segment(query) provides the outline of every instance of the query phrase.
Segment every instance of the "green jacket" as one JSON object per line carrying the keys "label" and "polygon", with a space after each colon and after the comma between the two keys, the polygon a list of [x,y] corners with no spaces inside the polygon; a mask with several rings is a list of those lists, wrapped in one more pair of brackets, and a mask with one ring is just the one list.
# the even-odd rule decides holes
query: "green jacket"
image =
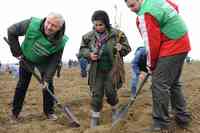
{"label": "green jacket", "polygon": [[184,22],[176,10],[169,4],[163,0],[145,0],[145,1],[141,7],[139,11],[138,13],[137,11],[137,15],[140,16],[144,15],[145,13],[149,13],[156,18],[156,19],[160,25],[161,31],[163,33],[168,37],[171,39],[176,39],[180,38],[187,32],[187,28]]}
{"label": "green jacket", "polygon": [[[116,46],[119,33],[121,32],[123,33],[121,38],[119,42],[121,45],[122,43],[122,50],[120,52],[121,57],[126,56],[131,50],[130,46],[129,45],[128,41],[125,35],[122,31],[112,28],[111,29],[109,32],[109,36],[107,41],[105,45],[107,45],[107,51],[109,51],[109,59],[111,60],[111,64],[114,64],[114,62],[116,51],[115,46]],[[84,57],[90,60],[89,56],[91,52],[94,52],[95,45],[96,39],[95,35],[95,31],[93,30],[82,36],[82,40],[79,52],[79,55]],[[97,68],[98,65],[96,61],[91,61],[91,65],[89,71],[88,84],[91,85],[89,86],[94,85],[96,76]]]}
{"label": "green jacket", "polygon": [[[40,64],[36,63],[34,63],[25,58],[26,61],[31,63],[28,64],[32,66],[32,67],[36,66],[41,73],[45,75],[44,76],[45,80],[52,80],[58,66],[58,65],[61,61],[62,56],[63,52],[63,49],[60,50],[54,53],[46,58],[45,63]],[[10,47],[15,50],[18,54],[21,53],[22,49],[21,51],[19,40],[18,41],[19,36],[23,36],[26,35],[29,25],[32,20],[32,18],[31,18],[19,22],[12,25],[8,28],[8,38],[10,43],[11,41]],[[65,28],[65,26],[63,26],[56,34],[56,36],[50,37],[47,38],[54,44],[52,45],[59,45],[58,43],[60,39],[62,39],[64,34]],[[45,19],[43,19],[40,29],[41,32],[44,33],[44,25]],[[22,63],[21,65],[23,65]]]}
{"label": "green jacket", "polygon": [[53,45],[43,34],[40,30],[41,24],[42,24],[42,20],[37,18],[32,18],[27,30],[24,41],[23,42],[21,48],[23,54],[26,58],[32,62],[37,63],[45,63],[45,58],[59,51],[64,49],[65,43],[66,43],[68,39],[69,38],[64,35],[62,39],[61,39],[59,44],[57,45]]}

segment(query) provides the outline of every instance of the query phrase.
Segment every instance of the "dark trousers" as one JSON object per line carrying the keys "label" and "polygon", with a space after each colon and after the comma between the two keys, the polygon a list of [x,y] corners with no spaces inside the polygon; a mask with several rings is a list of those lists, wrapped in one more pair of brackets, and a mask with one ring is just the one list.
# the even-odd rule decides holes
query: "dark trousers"
{"label": "dark trousers", "polygon": [[104,94],[106,95],[107,101],[111,106],[113,106],[117,104],[119,100],[118,99],[117,94],[117,90],[113,87],[112,82],[112,78],[109,73],[109,71],[107,72],[97,71],[96,80],[95,84],[92,88],[92,102],[91,100],[92,110],[95,112],[100,112],[103,106],[103,102]]}
{"label": "dark trousers", "polygon": [[164,57],[159,59],[155,70],[153,71],[152,76],[152,84],[151,89],[152,87],[153,105],[153,116],[154,124],[157,126],[161,127],[165,127],[169,126],[170,122],[168,107],[169,105],[169,101],[171,101],[172,110],[175,111],[175,117],[177,117],[181,120],[185,121],[189,120],[189,116],[187,112],[186,111],[186,104],[182,91],[182,86],[180,80],[181,73],[183,65],[186,55],[187,57],[187,52],[183,54],[176,55],[174,56]]}
{"label": "dark trousers", "polygon": [[[20,61],[19,74],[19,79],[16,88],[13,100],[13,104],[12,113],[15,115],[19,115],[20,111],[21,112],[23,105],[23,104],[27,90],[28,87],[32,76],[32,73],[28,71],[28,70],[24,68],[23,64]],[[43,110],[45,114],[53,113],[54,112],[53,108],[54,104],[54,100],[49,93],[45,90],[43,90]],[[54,90],[53,81],[51,80],[52,81],[48,81],[48,86],[49,90],[53,92],[54,94]],[[32,68],[33,69],[34,69],[33,65]],[[39,87],[38,89],[40,89]]]}

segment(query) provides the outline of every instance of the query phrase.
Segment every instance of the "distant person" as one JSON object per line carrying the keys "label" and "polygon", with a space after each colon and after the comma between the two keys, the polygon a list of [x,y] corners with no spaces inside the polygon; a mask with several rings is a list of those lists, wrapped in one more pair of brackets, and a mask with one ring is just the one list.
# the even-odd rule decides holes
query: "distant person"
{"label": "distant person", "polygon": [[[61,59],[65,44],[69,38],[64,35],[65,29],[65,23],[64,19],[61,14],[55,13],[50,13],[48,16],[42,19],[33,17],[29,19],[14,24],[8,28],[8,39],[10,43],[10,47],[13,57],[21,58],[29,64],[32,68],[37,67],[40,72],[45,83],[47,83],[49,90],[54,94],[53,76],[54,77],[57,67]],[[19,115],[22,109],[25,96],[28,87],[31,79],[32,73],[26,69],[22,61],[20,61],[19,72],[19,80],[17,84],[13,100],[12,109],[12,114],[11,119],[15,121],[19,120]],[[54,111],[54,100],[50,94],[44,88],[43,93],[43,109],[44,113],[49,120],[56,120],[57,118]],[[26,36],[20,48],[19,39],[18,41],[19,36]]]}
{"label": "distant person", "polygon": [[192,60],[190,56],[187,56],[185,60],[187,64],[191,64],[192,62]]}
{"label": "distant person", "polygon": [[57,78],[61,77],[60,76],[60,74],[63,64],[61,60],[57,66],[56,73]]}
{"label": "distant person", "polygon": [[[121,31],[112,27],[111,26],[108,15],[105,11],[99,10],[94,12],[91,19],[93,24],[93,30],[84,35],[83,35],[79,54],[90,61],[91,65],[89,71],[88,79],[88,83],[91,89],[92,93],[92,99],[91,104],[92,108],[91,119],[91,128],[95,127],[99,125],[100,115],[103,105],[103,98],[105,94],[107,98],[107,102],[111,105],[113,113],[114,114],[118,101],[119,101],[117,95],[117,89],[119,89],[120,88],[115,88],[112,83],[113,79],[114,78],[110,75],[114,62],[114,58],[118,50],[120,53],[121,58],[122,58],[128,54],[131,50],[127,39],[124,33]],[[123,35],[119,39],[119,34]],[[118,84],[121,82],[117,80]]]}
{"label": "distant person", "polygon": [[2,69],[2,63],[0,61],[0,74],[3,70]]}
{"label": "distant person", "polygon": [[138,83],[139,79],[143,80],[144,78],[145,73],[147,73],[148,72],[146,64],[147,59],[146,58],[147,56],[145,47],[138,47],[135,52],[135,54],[131,64],[132,64],[132,74],[131,89],[132,97],[134,97],[136,95]]}
{"label": "distant person", "polygon": [[8,65],[6,69],[7,69],[7,70],[12,76],[12,78],[17,79],[19,78],[19,65],[17,64],[10,64],[12,65]]}
{"label": "distant person", "polygon": [[88,59],[87,59],[83,57],[78,54],[75,56],[77,56],[80,66],[80,73],[81,77],[84,77],[82,78],[87,77],[87,71],[88,63],[89,65]]}
{"label": "distant person", "polygon": [[175,120],[180,127],[185,128],[189,125],[191,118],[189,114],[186,110],[186,102],[182,92],[182,86],[180,80],[182,70],[184,61],[187,55],[190,50],[190,44],[187,27],[179,14],[177,5],[173,3],[169,0],[125,0],[126,4],[131,11],[136,13],[138,17],[136,20],[137,26],[145,43],[146,48],[147,52],[147,65],[152,76],[152,84],[153,112],[153,126],[149,130],[153,132],[155,131],[170,132],[170,120],[168,106],[170,100],[171,102],[172,108],[175,112]]}
{"label": "distant person", "polygon": [[73,61],[70,59],[69,58],[68,64],[68,68],[72,68],[73,64]]}

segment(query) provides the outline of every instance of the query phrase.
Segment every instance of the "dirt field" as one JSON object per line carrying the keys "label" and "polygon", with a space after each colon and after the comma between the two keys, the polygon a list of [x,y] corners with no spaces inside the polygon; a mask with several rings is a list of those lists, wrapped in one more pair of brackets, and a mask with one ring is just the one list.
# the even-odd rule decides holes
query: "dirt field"
{"label": "dirt field", "polygon": [[[67,104],[71,106],[73,111],[80,121],[82,127],[78,128],[71,128],[69,127],[66,119],[60,111],[56,108],[56,113],[59,117],[59,120],[54,122],[46,120],[43,114],[42,109],[42,94],[35,79],[33,78],[26,97],[23,110],[21,113],[22,120],[17,124],[11,124],[9,121],[9,116],[11,108],[12,100],[16,84],[16,80],[12,79],[12,77],[6,73],[0,75],[0,133],[143,133],[143,129],[150,126],[152,122],[151,117],[151,109],[152,102],[151,98],[150,83],[146,84],[144,88],[136,101],[134,105],[130,110],[126,119],[117,124],[115,128],[111,128],[111,110],[108,104],[105,102],[103,110],[101,114],[102,118],[101,121],[101,125],[96,128],[92,129],[89,128],[90,118],[89,120],[90,112],[90,101],[89,90],[87,84],[87,80],[80,77],[79,70],[77,67],[72,69],[66,69],[62,71],[61,78],[55,79],[55,83],[56,89],[55,88],[56,95],[63,104],[67,103]],[[192,115],[193,120],[189,128],[185,130],[180,129],[177,127],[175,133],[200,133],[200,72],[199,70],[200,66],[200,62],[190,64],[185,64],[182,79],[184,82],[184,91],[188,104],[188,108]],[[127,65],[126,77],[126,83],[123,87],[119,92],[120,104],[126,103],[130,94],[130,80],[131,74],[129,65]]]}

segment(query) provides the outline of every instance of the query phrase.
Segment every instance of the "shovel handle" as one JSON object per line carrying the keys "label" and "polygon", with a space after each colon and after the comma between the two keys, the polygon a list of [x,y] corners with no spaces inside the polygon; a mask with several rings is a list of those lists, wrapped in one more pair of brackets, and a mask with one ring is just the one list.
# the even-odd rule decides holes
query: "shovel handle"
{"label": "shovel handle", "polygon": [[144,79],[141,83],[139,87],[135,97],[138,95],[146,82],[151,74],[149,73],[148,72]]}
{"label": "shovel handle", "polygon": [[[68,118],[69,122],[70,120],[70,125],[73,127],[80,127],[80,123],[79,122],[76,118],[72,112],[69,108],[70,107],[64,106],[63,106],[59,103],[58,98],[47,88],[49,87],[45,87],[45,88],[48,92],[53,98],[59,108],[65,113]],[[44,85],[44,83],[41,77],[37,74],[36,73],[30,66],[23,58],[19,57],[20,58],[16,58],[24,64],[25,68],[27,68],[27,70],[31,72],[36,79],[40,84]],[[10,46],[10,44],[9,40],[5,37],[3,37],[4,41]]]}

